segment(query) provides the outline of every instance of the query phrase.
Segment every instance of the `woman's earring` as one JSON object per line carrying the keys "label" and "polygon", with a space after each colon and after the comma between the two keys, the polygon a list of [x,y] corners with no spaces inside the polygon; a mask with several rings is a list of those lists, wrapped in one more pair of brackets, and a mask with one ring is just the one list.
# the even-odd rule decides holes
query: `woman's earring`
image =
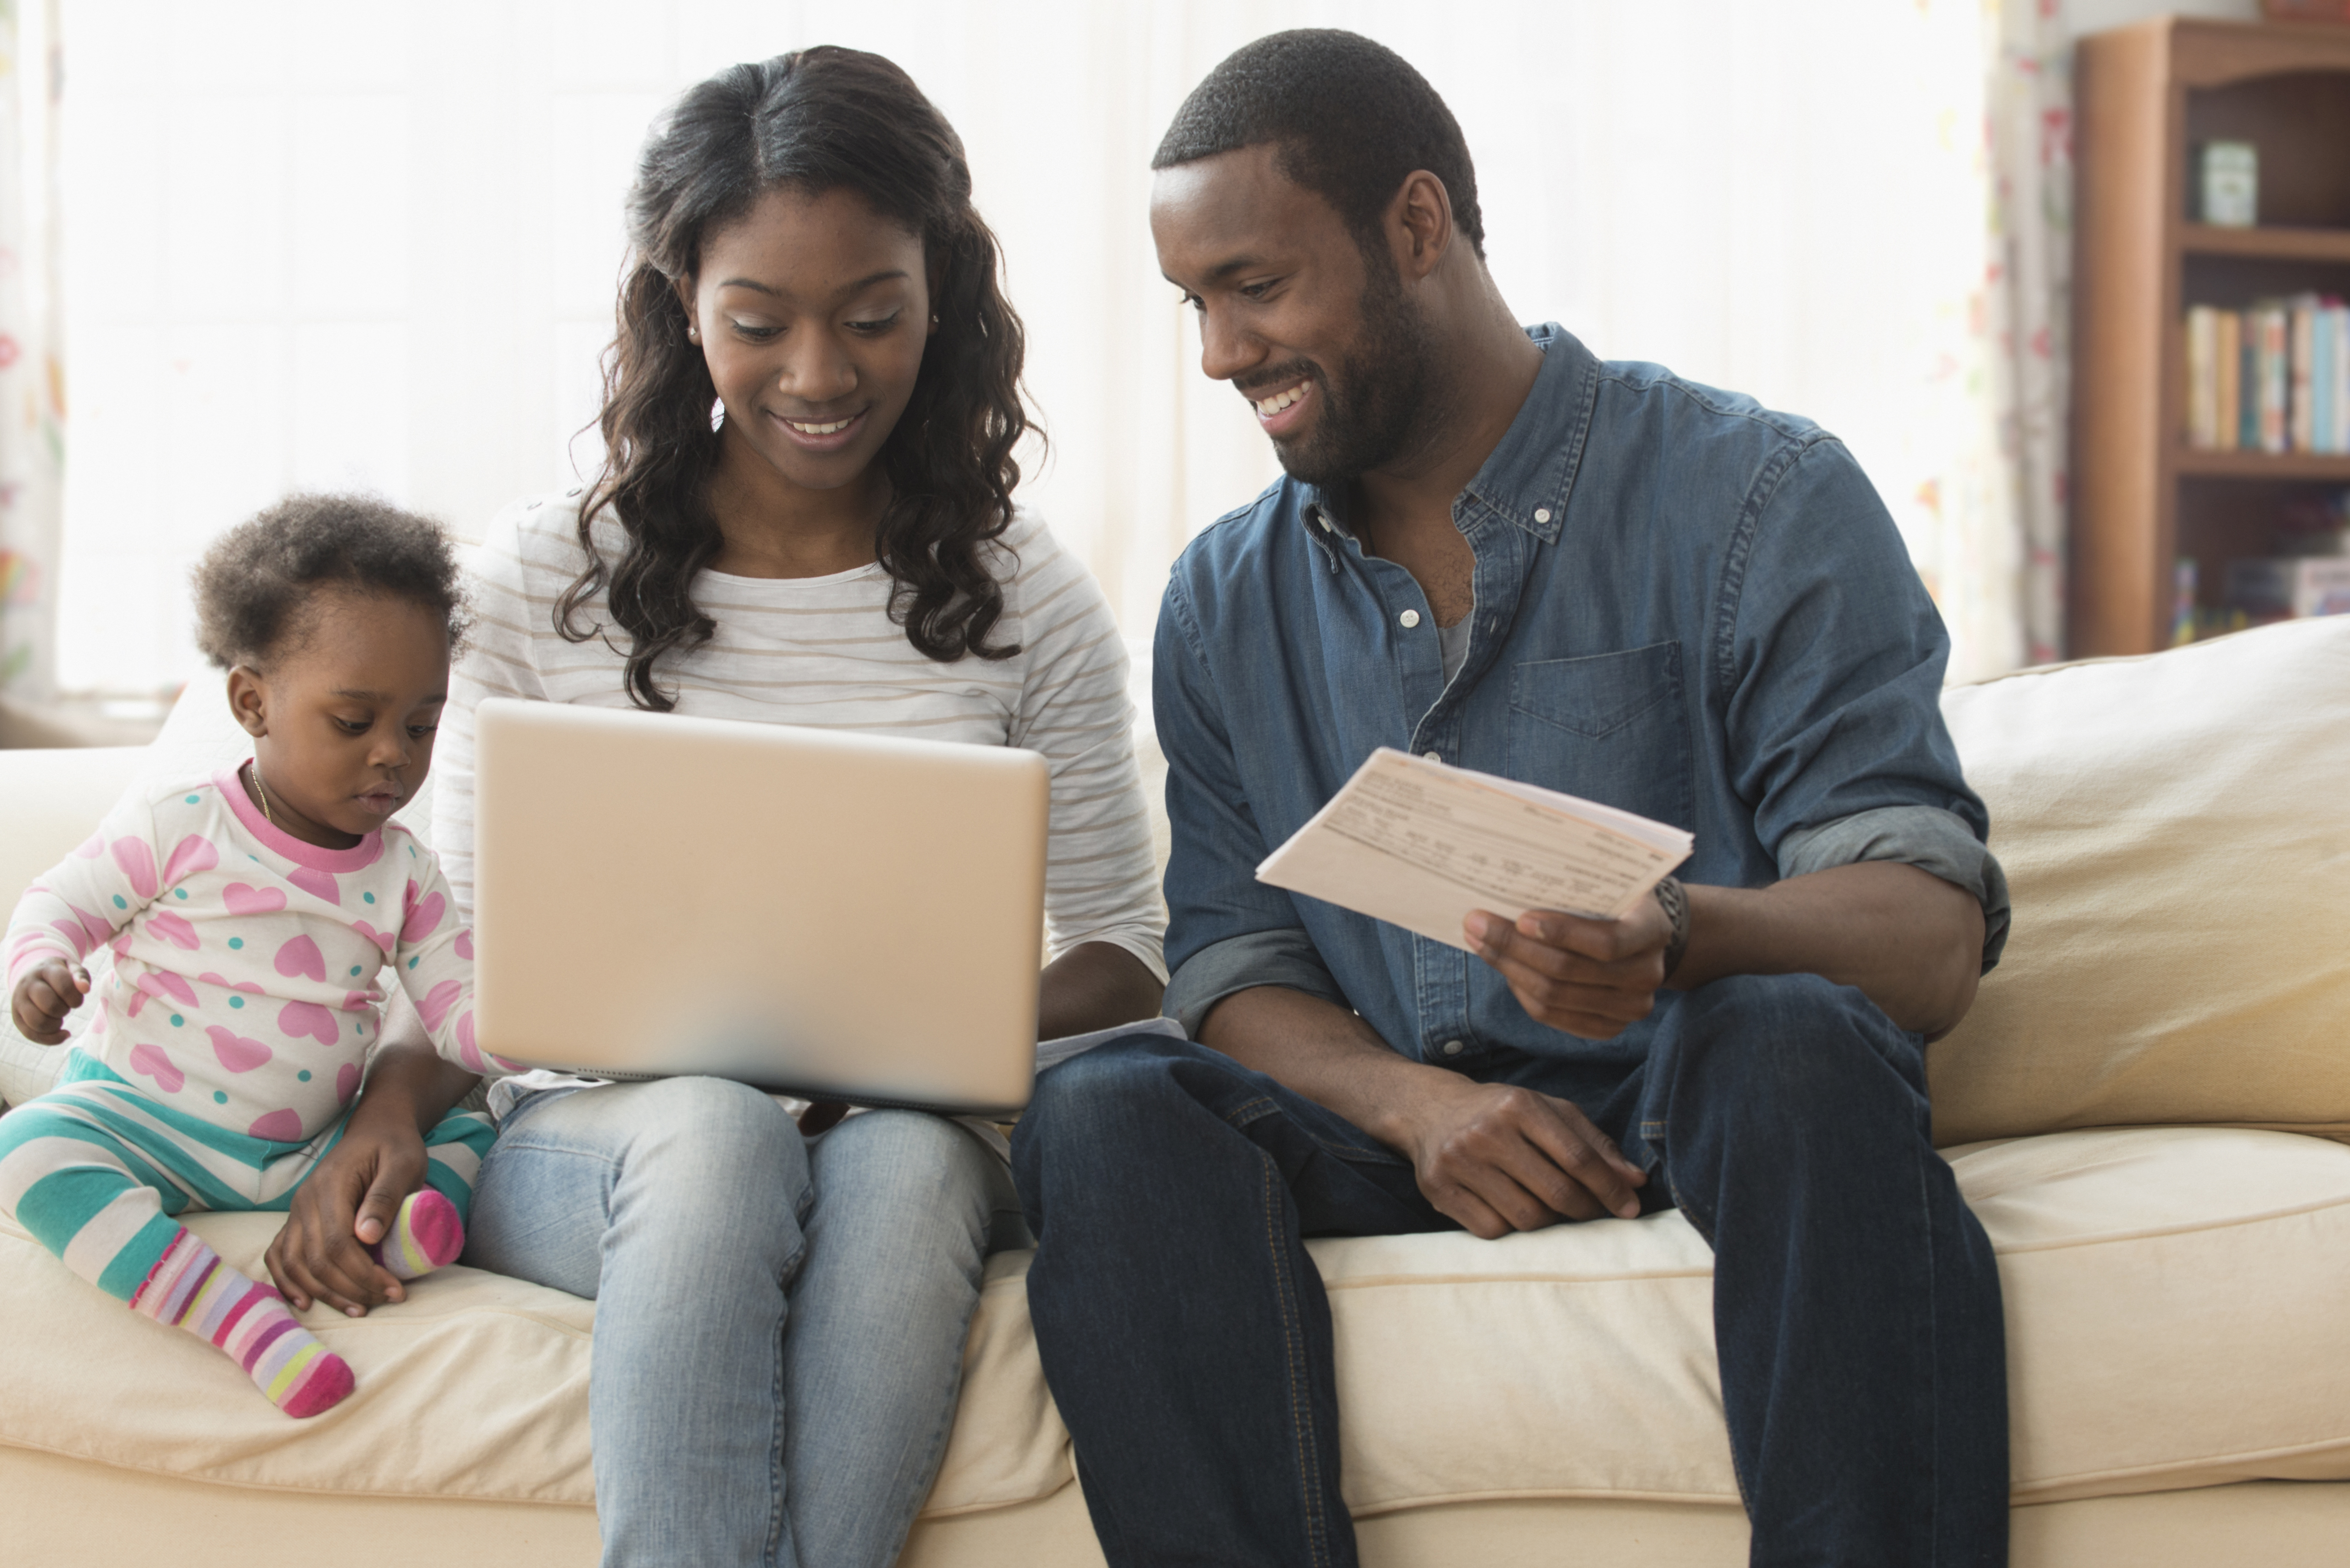
{"label": "woman's earring", "polygon": [[940,322],[940,317],[934,313],[930,316],[930,321],[932,326],[937,326]]}
{"label": "woman's earring", "polygon": [[690,343],[699,345],[702,340],[698,327],[690,326],[687,330],[686,336]]}

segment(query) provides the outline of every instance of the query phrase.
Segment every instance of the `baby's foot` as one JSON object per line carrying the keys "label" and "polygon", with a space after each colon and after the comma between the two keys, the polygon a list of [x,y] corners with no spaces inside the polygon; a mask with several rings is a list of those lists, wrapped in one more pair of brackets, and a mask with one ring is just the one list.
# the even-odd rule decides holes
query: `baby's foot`
{"label": "baby's foot", "polygon": [[317,1415],[340,1402],[355,1386],[349,1366],[300,1325],[277,1293],[231,1267],[193,1233],[182,1229],[131,1303],[132,1309],[161,1323],[182,1328],[230,1355],[278,1407],[297,1419]]}
{"label": "baby's foot", "polygon": [[387,1271],[404,1281],[420,1278],[456,1260],[464,1246],[463,1226],[453,1203],[440,1191],[425,1187],[404,1199],[387,1235],[368,1250]]}

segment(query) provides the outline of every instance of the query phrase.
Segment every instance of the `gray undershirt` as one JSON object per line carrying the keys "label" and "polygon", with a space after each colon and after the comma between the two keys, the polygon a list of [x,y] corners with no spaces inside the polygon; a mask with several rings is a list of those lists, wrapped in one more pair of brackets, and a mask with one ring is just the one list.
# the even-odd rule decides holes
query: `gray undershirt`
{"label": "gray undershirt", "polygon": [[1451,627],[1439,626],[1437,629],[1442,670],[1446,685],[1450,684],[1463,664],[1468,649],[1473,615],[1465,615]]}

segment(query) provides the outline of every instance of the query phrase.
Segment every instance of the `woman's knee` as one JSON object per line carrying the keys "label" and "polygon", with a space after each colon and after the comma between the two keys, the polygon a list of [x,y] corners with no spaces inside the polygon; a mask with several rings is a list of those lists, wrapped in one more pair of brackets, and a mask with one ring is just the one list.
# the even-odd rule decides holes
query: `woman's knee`
{"label": "woman's knee", "polygon": [[790,1214],[805,1212],[810,1181],[806,1145],[790,1116],[771,1096],[746,1085],[715,1078],[683,1077],[580,1090],[532,1116],[494,1147],[485,1168],[485,1185],[495,1182],[499,1167],[525,1157],[535,1168],[552,1158],[559,1167],[602,1169],[614,1204],[626,1201],[685,1211],[718,1204],[769,1208],[771,1196]]}
{"label": "woman's knee", "polygon": [[777,1170],[806,1176],[806,1145],[791,1116],[771,1096],[743,1084],[711,1077],[681,1077],[617,1087],[619,1094],[629,1097],[634,1130],[630,1151],[639,1157],[703,1163],[714,1168]]}
{"label": "woman's knee", "polygon": [[807,1223],[812,1246],[822,1248],[822,1238],[858,1238],[857,1246],[919,1259],[927,1255],[974,1267],[984,1252],[995,1210],[1014,1201],[1001,1159],[972,1130],[944,1117],[922,1112],[884,1109],[852,1116],[815,1141],[811,1152],[814,1205]]}
{"label": "woman's knee", "polygon": [[972,1130],[942,1116],[912,1110],[878,1109],[849,1117],[816,1140],[810,1148],[811,1168],[821,1204],[837,1193],[898,1207],[970,1207],[981,1200],[990,1174],[1002,1162]]}

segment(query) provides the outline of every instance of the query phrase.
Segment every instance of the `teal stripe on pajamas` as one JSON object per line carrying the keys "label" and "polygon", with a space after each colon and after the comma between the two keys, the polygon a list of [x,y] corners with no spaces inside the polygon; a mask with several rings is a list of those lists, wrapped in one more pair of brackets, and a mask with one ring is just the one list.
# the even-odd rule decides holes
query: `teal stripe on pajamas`
{"label": "teal stripe on pajamas", "polygon": [[[339,1123],[314,1146],[278,1144],[229,1132],[159,1104],[142,1090],[85,1055],[61,1086],[0,1118],[0,1190],[16,1191],[16,1218],[38,1241],[106,1292],[128,1302],[182,1231],[174,1218],[194,1203],[215,1211],[285,1211],[318,1158],[338,1144],[348,1123]],[[428,1158],[425,1183],[450,1199],[463,1219],[469,1218],[473,1187],[459,1165],[478,1168],[495,1137],[494,1126],[480,1113],[450,1112],[426,1136],[427,1150],[467,1151],[471,1160]],[[266,1191],[271,1168],[293,1158],[299,1166],[282,1174],[288,1189],[263,1201],[228,1185],[204,1163],[208,1157],[254,1170],[264,1179],[254,1185]],[[130,1192],[140,1193],[148,1216],[115,1207]],[[107,1225],[76,1249],[90,1224],[112,1211]]]}
{"label": "teal stripe on pajamas", "polygon": [[234,1131],[158,1100],[150,1091],[127,1080],[76,1048],[57,1082],[59,1088],[74,1083],[91,1083],[125,1089],[142,1109],[183,1137],[255,1170],[264,1169],[288,1152],[306,1147],[303,1143],[277,1143]]}
{"label": "teal stripe on pajamas", "polygon": [[[11,1162],[36,1161],[51,1168],[27,1181],[14,1208],[14,1217],[36,1241],[62,1260],[87,1226],[130,1192],[143,1190],[153,1212],[98,1266],[92,1282],[116,1298],[129,1303],[182,1231],[173,1216],[186,1210],[190,1198],[168,1177],[92,1128],[70,1108],[47,1106],[37,1098],[0,1119],[0,1171],[13,1188],[31,1173],[11,1168]],[[86,1274],[94,1261],[84,1258],[78,1268]]]}
{"label": "teal stripe on pajamas", "polygon": [[169,1168],[148,1161],[141,1154],[105,1130],[93,1127],[77,1114],[82,1107],[75,1106],[69,1110],[43,1106],[38,1098],[21,1106],[0,1120],[0,1162],[17,1147],[36,1137],[57,1137],[81,1141],[102,1150],[108,1158],[123,1164],[139,1182],[163,1195],[167,1212],[177,1214],[191,1199]]}
{"label": "teal stripe on pajamas", "polygon": [[151,1220],[129,1242],[117,1251],[96,1282],[100,1290],[129,1304],[184,1229],[177,1220],[159,1215]]}
{"label": "teal stripe on pajamas", "polygon": [[[494,1122],[481,1113],[453,1111],[443,1116],[425,1138],[428,1149],[459,1145],[471,1150],[474,1158],[474,1168],[477,1173],[497,1135]],[[426,1184],[448,1198],[457,1210],[461,1223],[470,1224],[470,1205],[473,1193],[472,1182],[446,1163],[428,1156]]]}
{"label": "teal stripe on pajamas", "polygon": [[[129,1158],[140,1157],[154,1168],[152,1176],[142,1169],[141,1180],[160,1190],[168,1183],[186,1189],[203,1208],[221,1211],[252,1208],[250,1198],[205,1168],[166,1131],[98,1099],[109,1092],[104,1085],[78,1087],[78,1092],[56,1096],[59,1104],[47,1107],[50,1116],[78,1124],[77,1135],[91,1142],[101,1142]],[[11,1114],[11,1119],[47,1102],[52,1096],[45,1096]],[[140,1102],[140,1110],[151,1108]]]}

